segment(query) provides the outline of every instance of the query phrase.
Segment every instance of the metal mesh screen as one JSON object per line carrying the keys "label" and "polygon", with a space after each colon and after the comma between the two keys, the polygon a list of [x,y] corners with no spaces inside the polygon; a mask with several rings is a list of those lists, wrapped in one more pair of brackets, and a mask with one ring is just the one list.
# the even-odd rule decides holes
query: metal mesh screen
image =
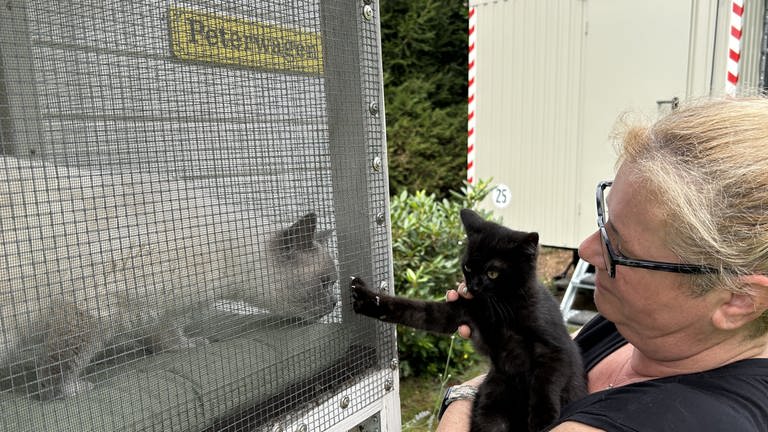
{"label": "metal mesh screen", "polygon": [[202,430],[280,430],[296,423],[308,430],[330,430],[388,394],[392,388],[391,359],[396,356],[393,328],[356,316],[349,306],[347,280],[357,274],[386,289],[391,277],[381,78],[377,16],[371,2],[323,1],[88,1],[10,0],[0,10],[0,326],[0,429],[9,431]]}

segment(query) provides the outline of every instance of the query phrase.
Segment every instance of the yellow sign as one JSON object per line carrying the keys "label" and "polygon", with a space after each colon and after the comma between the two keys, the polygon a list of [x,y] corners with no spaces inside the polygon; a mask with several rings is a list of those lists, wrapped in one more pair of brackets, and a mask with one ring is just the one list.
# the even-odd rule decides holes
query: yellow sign
{"label": "yellow sign", "polygon": [[219,64],[260,68],[269,70],[292,71],[315,74],[323,74],[323,64],[322,41],[319,33],[307,32],[199,11],[191,9],[171,6],[169,12],[169,21],[172,52],[178,59]]}

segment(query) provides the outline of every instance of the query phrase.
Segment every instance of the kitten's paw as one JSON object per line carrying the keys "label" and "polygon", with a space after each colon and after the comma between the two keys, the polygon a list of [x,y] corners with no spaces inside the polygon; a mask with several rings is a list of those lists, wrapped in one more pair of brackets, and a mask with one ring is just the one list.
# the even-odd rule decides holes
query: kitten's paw
{"label": "kitten's paw", "polygon": [[205,346],[210,344],[210,342],[207,338],[203,337],[192,337],[187,339],[188,345],[190,348],[194,347]]}
{"label": "kitten's paw", "polygon": [[71,379],[63,382],[51,377],[37,382],[37,387],[35,392],[29,395],[32,397],[41,401],[49,401],[68,398],[90,391],[95,385],[87,381],[79,379]]}
{"label": "kitten's paw", "polygon": [[208,345],[210,342],[207,338],[201,337],[188,337],[184,335],[179,335],[175,343],[167,347],[168,350],[176,350],[193,348],[195,347]]}
{"label": "kitten's paw", "polygon": [[350,287],[352,295],[352,303],[354,311],[358,313],[370,316],[377,317],[381,300],[380,296],[368,289],[366,283],[358,277],[353,277],[350,283]]}
{"label": "kitten's paw", "polygon": [[91,390],[95,386],[93,383],[80,379],[76,379],[63,383],[61,391],[61,397],[66,398],[74,396]]}

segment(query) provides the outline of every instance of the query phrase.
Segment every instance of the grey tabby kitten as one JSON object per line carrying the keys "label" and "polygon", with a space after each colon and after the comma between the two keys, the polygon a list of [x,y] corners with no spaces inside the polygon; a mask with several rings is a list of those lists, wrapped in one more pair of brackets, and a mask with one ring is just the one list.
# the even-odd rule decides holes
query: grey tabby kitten
{"label": "grey tabby kitten", "polygon": [[314,213],[306,214],[289,227],[277,230],[262,226],[253,212],[224,203],[184,182],[140,174],[119,175],[88,171],[0,156],[0,314],[0,364],[10,369],[15,363],[35,361],[37,370],[36,398],[49,399],[72,396],[94,386],[80,375],[95,355],[111,345],[128,340],[140,342],[154,352],[195,346],[208,341],[186,336],[179,321],[189,309],[222,301],[244,302],[275,315],[313,321],[333,311],[337,301],[333,286],[338,277],[333,257],[322,243]]}

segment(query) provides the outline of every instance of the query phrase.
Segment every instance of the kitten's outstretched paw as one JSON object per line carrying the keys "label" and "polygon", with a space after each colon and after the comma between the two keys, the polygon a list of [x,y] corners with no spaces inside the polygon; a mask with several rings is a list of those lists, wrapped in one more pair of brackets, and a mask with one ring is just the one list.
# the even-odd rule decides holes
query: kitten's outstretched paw
{"label": "kitten's outstretched paw", "polygon": [[84,380],[78,379],[74,379],[63,383],[62,388],[62,393],[61,397],[65,398],[74,396],[78,394],[86,392],[90,390],[94,387],[93,383]]}
{"label": "kitten's outstretched paw", "polygon": [[65,380],[64,382],[59,381],[61,377],[49,377],[37,382],[37,387],[35,392],[31,394],[32,397],[41,401],[48,401],[69,398],[90,391],[95,385],[92,383],[78,378]]}
{"label": "kitten's outstretched paw", "polygon": [[350,283],[353,303],[352,303],[354,311],[358,313],[374,317],[379,316],[377,312],[380,302],[380,296],[368,289],[366,284],[360,277],[353,277]]}
{"label": "kitten's outstretched paw", "polygon": [[204,346],[210,344],[210,342],[207,338],[201,337],[189,337],[182,335],[177,342],[175,349],[183,349],[192,348],[200,346]]}
{"label": "kitten's outstretched paw", "polygon": [[147,339],[148,342],[146,347],[153,353],[158,353],[168,351],[176,351],[208,345],[210,342],[206,337],[191,337],[185,335],[181,328],[175,327],[166,328],[159,332],[154,334]]}

